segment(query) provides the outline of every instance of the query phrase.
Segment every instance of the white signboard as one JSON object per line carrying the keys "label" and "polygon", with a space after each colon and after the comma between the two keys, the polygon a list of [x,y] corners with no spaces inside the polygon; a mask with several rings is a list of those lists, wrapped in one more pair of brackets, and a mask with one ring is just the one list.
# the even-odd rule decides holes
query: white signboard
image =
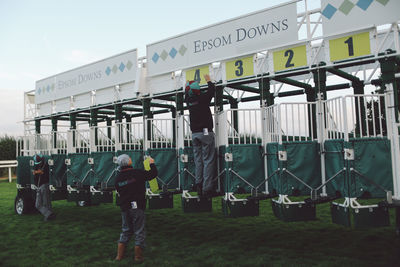
{"label": "white signboard", "polygon": [[[137,50],[136,49],[105,59],[47,78],[36,82],[35,102],[38,104],[63,98],[77,95],[104,88],[135,81],[137,73]],[[113,101],[114,97],[111,94],[109,103]],[[134,97],[136,92],[132,92],[132,97]]]}
{"label": "white signboard", "polygon": [[291,1],[291,2],[256,12],[213,25],[152,44],[147,46],[148,77],[201,65],[262,51],[275,46],[283,45],[294,42],[298,40],[297,21],[297,1]]}
{"label": "white signboard", "polygon": [[323,32],[325,36],[333,35],[369,27],[375,25],[379,25],[397,22],[400,18],[400,0],[322,0],[321,9],[323,28]]}

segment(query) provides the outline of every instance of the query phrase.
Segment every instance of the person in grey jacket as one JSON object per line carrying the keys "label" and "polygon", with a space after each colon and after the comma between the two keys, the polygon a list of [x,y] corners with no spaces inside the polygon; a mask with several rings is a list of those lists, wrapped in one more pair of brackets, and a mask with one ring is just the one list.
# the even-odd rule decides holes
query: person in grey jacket
{"label": "person in grey jacket", "polygon": [[33,157],[34,163],[34,168],[33,172],[35,185],[37,186],[36,199],[35,206],[38,211],[44,216],[44,221],[55,219],[55,215],[52,209],[49,186],[49,167],[45,160],[43,156],[39,154],[35,154]]}

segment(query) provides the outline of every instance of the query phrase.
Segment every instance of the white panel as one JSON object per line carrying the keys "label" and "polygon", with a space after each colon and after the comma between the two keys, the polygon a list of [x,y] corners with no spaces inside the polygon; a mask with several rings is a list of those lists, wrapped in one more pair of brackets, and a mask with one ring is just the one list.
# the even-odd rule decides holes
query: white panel
{"label": "white panel", "polygon": [[94,105],[95,104],[103,103],[101,104],[110,103],[111,103],[115,101],[115,98],[116,90],[114,86],[110,87],[108,87],[104,89],[96,90],[95,101]]}
{"label": "white panel", "polygon": [[262,10],[194,31],[152,44],[147,46],[148,72],[149,77],[177,70],[185,69],[217,61],[249,54],[265,50],[269,48],[287,44],[298,40],[297,25],[297,9],[296,5],[297,1],[291,1],[291,2],[267,9]]}
{"label": "white panel", "polygon": [[137,96],[137,91],[135,87],[135,84],[138,82],[136,81],[134,82],[125,84],[121,86],[120,85],[119,98],[120,96],[119,100],[129,99],[136,98]]}
{"label": "white panel", "polygon": [[325,36],[351,31],[357,30],[375,25],[379,25],[397,22],[400,18],[400,0],[395,0],[375,1],[369,0],[322,0],[321,10],[323,26],[323,32]]}
{"label": "white panel", "polygon": [[37,91],[42,88],[46,88],[46,91],[53,92],[53,97],[47,97],[46,94],[38,94],[36,98],[35,97],[36,104],[80,94],[94,90],[95,90],[129,82],[136,80],[137,68],[137,51],[136,49],[115,56],[80,67],[39,81],[38,80],[36,85]]}
{"label": "white panel", "polygon": [[166,75],[162,75],[151,77],[150,76],[147,80],[147,90],[143,90],[141,93],[144,95],[149,94],[155,95],[153,94],[158,94],[166,92],[171,92],[176,90],[180,88],[182,85],[177,85],[175,81],[176,80],[172,78],[171,74],[164,74]]}
{"label": "white panel", "polygon": [[80,108],[86,108],[90,106],[91,106],[91,92],[88,93],[82,94],[81,94],[74,97],[74,107],[75,109]]}
{"label": "white panel", "polygon": [[37,107],[38,115],[41,116],[47,115],[52,113],[52,103],[50,102],[48,102],[43,104],[37,105]]}
{"label": "white panel", "polygon": [[55,101],[55,109],[57,113],[60,112],[65,112],[70,110],[70,98],[62,98],[64,99],[59,99]]}

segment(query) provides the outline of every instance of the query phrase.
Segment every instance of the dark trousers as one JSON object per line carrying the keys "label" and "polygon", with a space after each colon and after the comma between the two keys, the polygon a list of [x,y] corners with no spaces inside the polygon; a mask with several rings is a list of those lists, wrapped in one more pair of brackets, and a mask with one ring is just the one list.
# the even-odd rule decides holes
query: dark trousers
{"label": "dark trousers", "polygon": [[135,246],[139,246],[143,248],[145,247],[145,238],[146,234],[145,229],[145,215],[143,209],[129,209],[129,210],[121,212],[122,222],[122,231],[120,235],[119,243],[123,243],[127,244],[133,235],[135,235]]}

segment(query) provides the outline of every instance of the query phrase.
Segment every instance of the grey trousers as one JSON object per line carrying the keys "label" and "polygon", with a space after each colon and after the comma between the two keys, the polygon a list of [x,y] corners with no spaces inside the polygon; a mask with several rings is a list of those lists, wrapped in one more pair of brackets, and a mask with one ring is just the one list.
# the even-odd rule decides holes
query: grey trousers
{"label": "grey trousers", "polygon": [[36,208],[46,219],[53,213],[52,208],[50,196],[49,184],[48,183],[40,186],[37,191],[36,195],[36,199],[35,206]]}
{"label": "grey trousers", "polygon": [[135,235],[135,246],[140,246],[141,248],[145,248],[145,238],[146,234],[145,229],[145,215],[143,209],[129,209],[129,210],[121,212],[122,222],[122,231],[120,235],[119,243],[128,243],[132,236]]}
{"label": "grey trousers", "polygon": [[195,167],[195,173],[196,181],[195,181],[197,185],[201,184],[203,188],[203,192],[210,191],[214,191],[214,181],[216,174],[216,162],[215,139],[215,135],[213,132],[209,132],[207,136],[203,134],[205,133],[201,132],[199,133],[192,133],[193,148]]}

